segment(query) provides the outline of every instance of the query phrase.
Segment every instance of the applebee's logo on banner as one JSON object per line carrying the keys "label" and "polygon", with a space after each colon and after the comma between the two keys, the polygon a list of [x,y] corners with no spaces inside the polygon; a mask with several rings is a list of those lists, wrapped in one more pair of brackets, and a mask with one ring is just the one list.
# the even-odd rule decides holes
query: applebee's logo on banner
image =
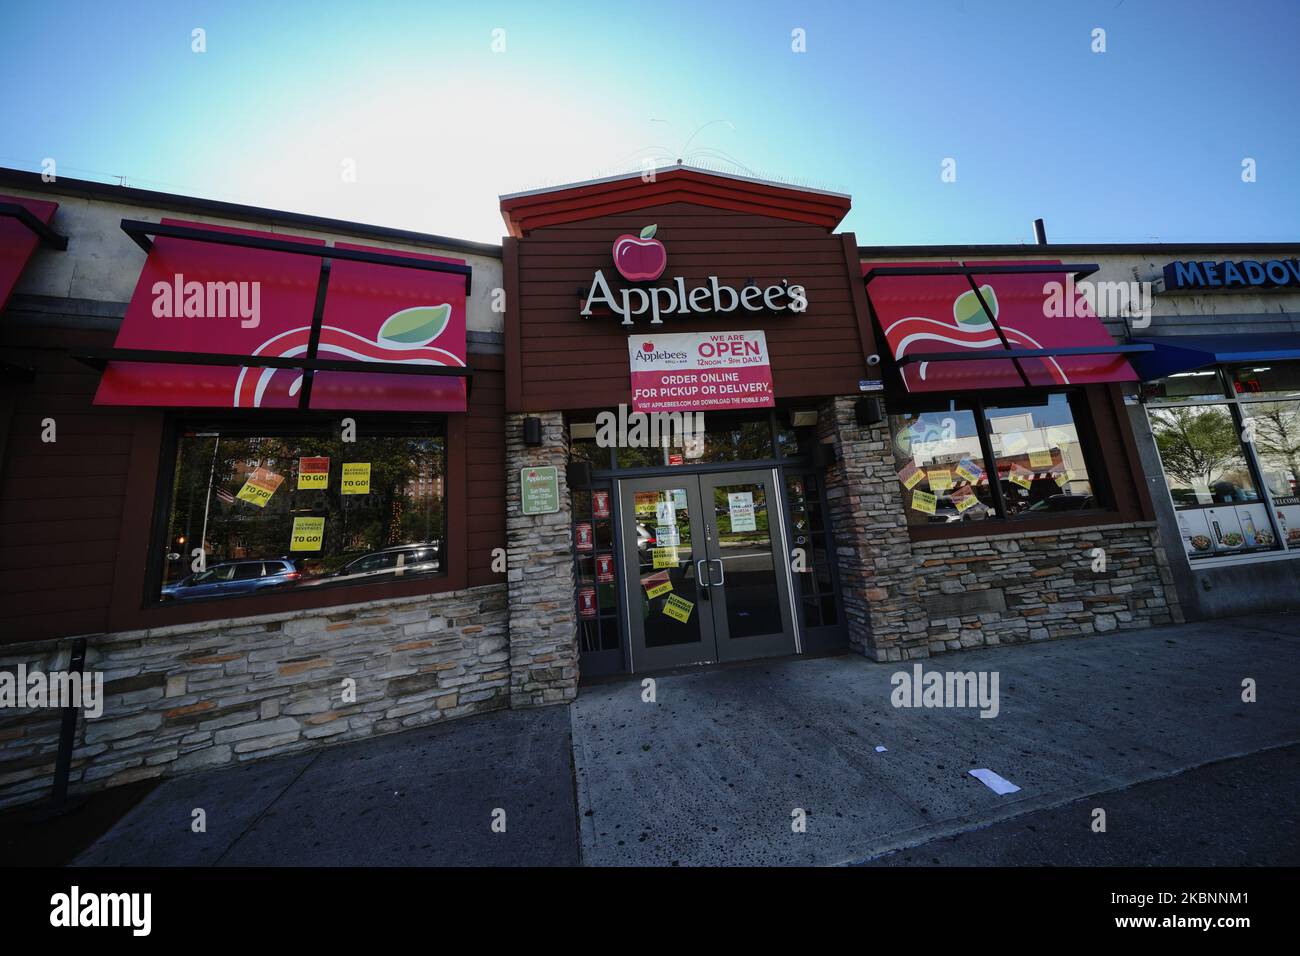
{"label": "applebee's logo on banner", "polygon": [[[462,367],[466,364],[451,351],[430,345],[448,328],[452,310],[451,304],[407,308],[392,314],[382,323],[374,340],[341,328],[321,325],[317,357]],[[269,368],[261,369],[241,367],[234,390],[233,407],[259,407],[268,388],[277,375],[295,376],[288,386],[289,396],[298,395],[304,377],[301,371]],[[312,327],[306,326],[283,332],[265,341],[251,352],[254,356],[293,357],[307,354]]]}
{"label": "applebee's logo on banner", "polygon": [[[612,290],[602,270],[597,269],[580,313],[584,317],[591,317],[593,307],[602,306],[621,317],[623,325],[633,325],[633,318],[648,314],[652,325],[662,324],[665,315],[727,314],[740,310],[752,313],[805,312],[808,305],[807,293],[802,285],[791,284],[786,280],[763,287],[752,283],[740,289],[722,283],[717,276],[710,276],[704,284],[688,290],[684,279],[679,277],[664,286],[632,286],[617,293]],[[663,243],[655,238],[657,225],[643,227],[639,235],[624,234],[619,236],[612,247],[613,261],[617,272],[629,282],[646,283],[655,281],[663,275],[667,262],[667,253]]]}
{"label": "applebee's logo on banner", "polygon": [[[1002,323],[995,328],[993,322],[998,316],[998,301],[992,285],[981,285],[980,292],[992,314],[992,318],[985,313],[974,290],[960,293],[953,302],[951,322],[927,317],[911,316],[896,320],[885,328],[885,335],[896,359],[902,359],[911,345],[920,342],[941,342],[972,350],[1005,348],[1002,339],[998,334],[999,328],[1010,345],[1041,349],[1040,343],[1024,332]],[[1061,384],[1069,384],[1069,378],[1054,357],[1046,356],[1041,359],[1047,363],[1053,380]],[[928,362],[921,361],[917,372],[921,380],[926,381]]]}

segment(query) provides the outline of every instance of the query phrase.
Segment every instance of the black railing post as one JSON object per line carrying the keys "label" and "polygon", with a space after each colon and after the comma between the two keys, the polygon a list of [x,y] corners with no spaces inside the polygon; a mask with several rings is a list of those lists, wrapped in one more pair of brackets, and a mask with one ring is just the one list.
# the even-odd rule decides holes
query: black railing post
{"label": "black railing post", "polygon": [[[65,702],[63,710],[59,742],[57,751],[52,799],[52,808],[58,810],[66,802],[77,719],[78,702]],[[68,667],[69,674],[78,674],[84,681],[84,670],[87,642],[84,637],[75,639]]]}

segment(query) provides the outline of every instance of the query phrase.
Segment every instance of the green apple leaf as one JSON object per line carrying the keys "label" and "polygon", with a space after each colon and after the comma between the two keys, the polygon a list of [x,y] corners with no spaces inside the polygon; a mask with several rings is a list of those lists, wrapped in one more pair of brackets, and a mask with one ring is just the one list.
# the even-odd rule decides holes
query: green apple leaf
{"label": "green apple leaf", "polygon": [[643,228],[640,232],[640,238],[646,239],[650,239],[654,237],[657,231],[657,224],[652,224]]}
{"label": "green apple leaf", "polygon": [[447,327],[451,314],[451,307],[448,303],[434,306],[413,307],[396,312],[386,319],[379,330],[379,339],[388,342],[408,346],[423,345],[437,338]]}
{"label": "green apple leaf", "polygon": [[[990,318],[985,315],[974,290],[961,293],[954,302],[953,311],[955,319],[959,326],[978,327],[990,324]],[[996,318],[998,310],[998,302],[993,288],[986,284],[980,287],[980,292],[992,313],[992,317]]]}

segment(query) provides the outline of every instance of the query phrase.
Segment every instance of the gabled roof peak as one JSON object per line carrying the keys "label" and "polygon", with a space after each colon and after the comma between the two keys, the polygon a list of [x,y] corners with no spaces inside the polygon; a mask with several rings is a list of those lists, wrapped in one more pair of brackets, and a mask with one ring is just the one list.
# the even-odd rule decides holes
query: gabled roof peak
{"label": "gabled roof peak", "polygon": [[588,181],[507,194],[500,197],[502,215],[512,236],[520,237],[537,228],[590,219],[667,203],[686,202],[820,226],[828,231],[836,227],[851,207],[851,198],[845,194],[779,183],[679,164]]}

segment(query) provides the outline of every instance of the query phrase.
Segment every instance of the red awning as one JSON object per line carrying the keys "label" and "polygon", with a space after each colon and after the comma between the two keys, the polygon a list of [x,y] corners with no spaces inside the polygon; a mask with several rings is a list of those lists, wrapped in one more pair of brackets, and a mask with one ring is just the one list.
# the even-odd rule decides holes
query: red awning
{"label": "red awning", "polygon": [[[1074,293],[1073,276],[1093,271],[1093,266],[1071,266],[1041,260],[1032,262],[949,262],[869,263],[862,265],[871,306],[909,392],[932,392],[1138,381],[1123,354],[1132,347],[1117,345],[1082,297]],[[966,360],[962,354],[995,355],[1002,351],[1016,357]]]}
{"label": "red awning", "polygon": [[[469,269],[462,261],[289,236],[163,219],[162,227],[124,220],[123,226],[149,253],[102,377],[95,404],[183,407],[293,408],[402,411],[464,411],[466,407],[466,303]],[[393,371],[365,369],[377,363]]]}
{"label": "red awning", "polygon": [[[5,308],[16,283],[43,236],[31,225],[31,217],[41,226],[48,226],[59,204],[55,202],[3,195],[0,195],[0,274],[0,312]],[[46,230],[46,235],[54,234]]]}

